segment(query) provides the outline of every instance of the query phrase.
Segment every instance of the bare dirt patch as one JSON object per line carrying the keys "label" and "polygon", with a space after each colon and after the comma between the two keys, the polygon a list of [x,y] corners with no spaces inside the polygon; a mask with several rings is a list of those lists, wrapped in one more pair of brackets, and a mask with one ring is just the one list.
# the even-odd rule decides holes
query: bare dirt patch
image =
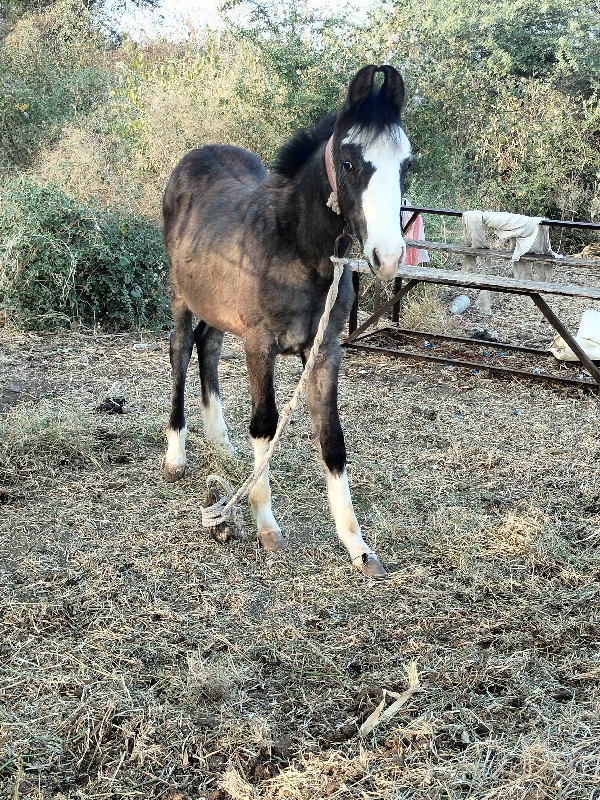
{"label": "bare dirt patch", "polygon": [[[224,408],[239,461],[206,448],[201,437],[198,379],[190,369],[188,473],[177,485],[163,483],[161,469],[170,386],[167,340],[146,338],[154,348],[133,348],[141,339],[74,334],[44,337],[0,330],[0,386],[20,385],[0,414],[0,631],[0,794],[8,798],[107,798],[358,800],[497,798],[504,800],[591,800],[600,796],[600,495],[597,397],[577,391],[353,353],[344,354],[340,393],[355,503],[366,535],[390,571],[389,581],[372,583],[355,573],[334,534],[305,410],[300,408],[272,464],[274,507],[291,548],[274,556],[257,549],[254,534],[220,547],[199,528],[199,511],[208,472],[222,472],[235,486],[252,467],[246,430],[250,406],[240,345],[230,340],[221,367]],[[394,715],[361,740],[358,728],[380,704],[387,708],[408,686],[407,670],[415,663],[420,687]],[[278,398],[287,399],[299,374],[299,363],[289,358],[279,364]],[[108,397],[123,396],[131,414],[101,414],[94,410]]]}

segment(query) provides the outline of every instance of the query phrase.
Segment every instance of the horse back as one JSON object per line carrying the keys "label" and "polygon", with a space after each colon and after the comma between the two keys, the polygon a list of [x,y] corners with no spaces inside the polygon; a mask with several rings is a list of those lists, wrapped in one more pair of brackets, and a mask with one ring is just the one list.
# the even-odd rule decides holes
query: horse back
{"label": "horse back", "polygon": [[168,182],[163,199],[163,212],[165,239],[168,245],[174,231],[186,222],[186,218],[191,215],[195,216],[202,210],[213,217],[219,206],[225,203],[229,206],[242,200],[247,193],[255,189],[267,176],[266,169],[257,155],[242,148],[228,145],[209,145],[190,151],[176,166]]}

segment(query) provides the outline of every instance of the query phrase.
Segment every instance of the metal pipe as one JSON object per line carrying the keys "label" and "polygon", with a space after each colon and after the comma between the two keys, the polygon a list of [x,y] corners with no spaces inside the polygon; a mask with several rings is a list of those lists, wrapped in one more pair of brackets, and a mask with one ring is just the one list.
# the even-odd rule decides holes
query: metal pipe
{"label": "metal pipe", "polygon": [[364,334],[359,338],[362,340],[366,339],[369,335],[373,335],[382,331],[388,331],[409,337],[421,338],[423,337],[432,340],[439,340],[453,342],[473,346],[482,346],[496,348],[500,350],[508,350],[530,354],[550,357],[552,355],[550,351],[546,349],[529,347],[521,345],[515,345],[510,343],[469,337],[464,337],[454,336],[410,329],[405,329],[390,325],[385,327],[381,327],[369,333]]}
{"label": "metal pipe", "polygon": [[514,368],[491,365],[486,363],[460,360],[426,354],[417,354],[397,349],[352,342],[346,343],[347,347],[394,357],[400,357],[474,369],[481,368],[500,375],[516,375],[537,381],[546,382],[550,381],[573,386],[583,386],[595,391],[600,390],[598,384],[590,380],[566,377],[540,372],[532,372]]}
{"label": "metal pipe", "polygon": [[[587,230],[600,230],[600,223],[593,223],[573,221],[549,219],[542,219],[540,224],[547,226],[551,226],[571,228]],[[444,216],[459,217],[463,217],[463,212],[458,210],[452,209],[428,208],[417,206],[404,206],[402,210],[407,211],[421,213],[436,214]]]}

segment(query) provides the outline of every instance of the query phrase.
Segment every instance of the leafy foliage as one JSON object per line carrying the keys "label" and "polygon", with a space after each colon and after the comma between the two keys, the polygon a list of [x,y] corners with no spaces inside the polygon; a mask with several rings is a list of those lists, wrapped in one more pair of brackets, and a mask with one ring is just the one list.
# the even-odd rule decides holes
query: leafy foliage
{"label": "leafy foliage", "polygon": [[414,96],[406,112],[411,138],[419,156],[416,185],[427,183],[444,201],[453,191],[457,204],[464,208],[478,206],[529,214],[586,219],[600,216],[600,154],[597,147],[600,134],[600,20],[592,5],[568,0],[503,0],[499,2],[464,0],[395,1],[381,6],[371,21],[371,36],[376,37],[392,62],[401,65]]}
{"label": "leafy foliage", "polygon": [[304,3],[297,3],[292,0],[229,0],[222,5],[226,11],[242,8],[247,12],[246,24],[230,24],[235,40],[248,43],[264,64],[272,82],[278,85],[290,124],[294,127],[306,126],[337,107],[349,75],[362,65],[367,54],[359,45],[358,29],[343,18],[336,16],[324,17]]}
{"label": "leafy foliage", "polygon": [[104,94],[107,81],[102,37],[92,16],[81,0],[59,0],[47,9],[23,16],[15,23],[0,43],[0,172],[30,165],[36,157],[40,146],[56,139],[66,121],[87,114]]}
{"label": "leafy foliage", "polygon": [[[406,187],[411,201],[434,206],[478,207],[547,216],[600,219],[600,27],[597,0],[481,0],[379,0],[366,23],[346,18],[322,19],[309,5],[288,0],[225,0],[225,12],[244,11],[220,30],[189,30],[187,38],[176,43],[158,39],[140,44],[105,32],[110,28],[97,3],[75,0],[36,3],[32,11],[27,0],[5,0],[13,8],[0,31],[0,171],[10,203],[3,211],[3,304],[24,320],[78,319],[111,327],[163,320],[164,290],[152,277],[165,273],[157,230],[139,215],[159,221],[161,192],[176,162],[190,149],[215,141],[237,144],[257,152],[267,164],[294,129],[311,125],[323,114],[336,109],[351,73],[363,63],[391,62],[402,70],[407,88],[405,123],[417,157]],[[12,180],[26,168],[35,181]],[[39,184],[56,185],[45,195]]]}
{"label": "leafy foliage", "polygon": [[76,321],[86,325],[99,325],[108,331],[144,325],[158,326],[166,321],[168,307],[165,286],[166,266],[160,231],[151,223],[136,216],[86,208],[52,186],[39,186],[26,178],[9,183],[1,198],[0,211],[0,309],[18,322],[36,327],[51,327]]}

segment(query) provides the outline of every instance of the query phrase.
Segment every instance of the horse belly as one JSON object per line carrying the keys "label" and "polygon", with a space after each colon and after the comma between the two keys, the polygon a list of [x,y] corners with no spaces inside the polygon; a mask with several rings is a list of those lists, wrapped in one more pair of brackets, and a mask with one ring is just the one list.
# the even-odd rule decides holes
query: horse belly
{"label": "horse belly", "polygon": [[243,338],[247,327],[247,323],[244,304],[240,303],[239,278],[232,266],[225,261],[220,264],[207,256],[199,256],[197,260],[189,262],[172,275],[171,282],[178,296],[182,298],[188,308],[210,326]]}

